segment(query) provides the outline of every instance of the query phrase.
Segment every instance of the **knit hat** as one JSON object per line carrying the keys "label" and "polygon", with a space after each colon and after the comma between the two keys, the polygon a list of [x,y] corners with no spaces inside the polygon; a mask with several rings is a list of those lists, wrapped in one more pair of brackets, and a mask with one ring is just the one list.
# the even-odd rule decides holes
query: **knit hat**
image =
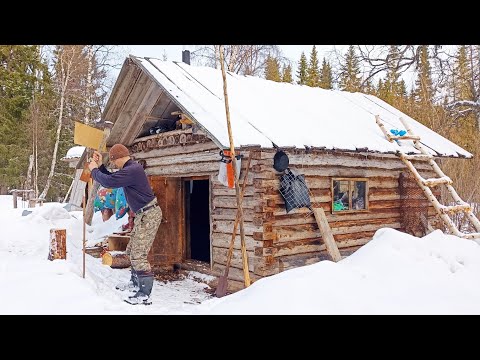
{"label": "knit hat", "polygon": [[112,160],[116,160],[130,155],[129,152],[128,148],[126,147],[122,144],[116,144],[114,145],[113,145],[109,152],[109,159]]}

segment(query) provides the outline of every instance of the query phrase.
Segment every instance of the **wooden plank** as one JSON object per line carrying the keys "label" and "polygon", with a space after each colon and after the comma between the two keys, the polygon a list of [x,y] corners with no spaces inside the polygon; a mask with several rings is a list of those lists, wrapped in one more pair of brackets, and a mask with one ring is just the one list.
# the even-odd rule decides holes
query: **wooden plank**
{"label": "wooden plank", "polygon": [[[361,151],[363,152],[353,151],[346,151],[318,149],[309,149],[308,153],[305,149],[304,149],[300,148],[291,149],[284,149],[290,160],[290,157],[300,157],[307,155],[311,155],[324,158],[333,157],[337,158],[340,157],[347,157],[355,159],[360,159],[385,160],[395,160],[399,158],[394,154],[376,153]],[[265,160],[273,159],[276,152],[275,150],[263,149],[262,150],[260,155],[260,159]]]}
{"label": "wooden plank", "polygon": [[149,77],[146,73],[141,73],[133,88],[125,102],[123,107],[116,120],[110,136],[107,145],[111,146],[115,143],[122,143],[129,146],[135,137],[134,134],[129,134],[127,130],[131,126],[131,122],[140,104],[149,88],[151,81]]}
{"label": "wooden plank", "polygon": [[[276,229],[275,236],[275,243],[295,241],[305,239],[311,239],[318,238],[320,234],[319,233],[317,227],[312,224],[308,224],[303,226],[298,226],[294,228],[288,228]],[[381,228],[387,227],[396,229],[401,228],[401,222],[385,222],[379,226],[378,224],[361,226],[345,227],[332,228],[332,233],[335,237],[340,234],[347,234],[354,233],[371,231],[375,231]]]}
{"label": "wooden plank", "polygon": [[126,59],[122,67],[122,68],[106,104],[105,109],[102,115],[102,119],[111,121],[115,123],[127,99],[135,85],[142,71],[129,59]]}
{"label": "wooden plank", "polygon": [[[212,210],[211,211],[211,218],[214,220],[227,220],[234,221],[236,217],[237,208],[222,208],[218,207]],[[254,220],[254,213],[250,211],[249,212],[245,212],[244,217],[244,221],[253,222]]]}
{"label": "wooden plank", "polygon": [[[217,220],[213,222],[212,230],[215,232],[224,233],[228,233],[232,234],[233,224],[234,226],[234,221],[222,220]],[[244,227],[245,235],[253,236],[253,232],[257,231],[261,231],[264,229],[260,226],[257,226],[252,223],[254,222],[249,222],[245,221],[244,223]]]}
{"label": "wooden plank", "polygon": [[[227,256],[228,250],[227,248],[213,247],[212,252],[213,256],[213,260],[215,264],[219,264],[226,265],[227,263]],[[232,257],[229,265],[237,268],[243,268],[243,264],[242,253],[241,248],[240,250],[234,249],[232,253]],[[254,272],[254,260],[255,256],[253,251],[248,251],[247,248],[248,266],[249,271]],[[240,237],[236,240],[240,243]]]}
{"label": "wooden plank", "polygon": [[159,265],[170,265],[182,261],[185,257],[185,244],[184,221],[183,214],[185,213],[184,208],[184,189],[181,178],[174,178],[149,177],[150,184],[156,196],[162,212],[162,219],[149,255],[155,259],[154,263],[159,263]]}
{"label": "wooden plank", "polygon": [[[212,247],[224,248],[228,249],[230,242],[231,238],[231,234],[225,233],[212,232],[211,237]],[[264,244],[262,241],[257,241],[253,239],[253,236],[245,235],[246,246],[248,251],[254,251],[254,247],[260,247]],[[239,238],[240,238],[238,233],[234,245],[234,249],[241,249]]]}
{"label": "wooden plank", "polygon": [[[294,169],[300,173],[304,173],[305,171],[309,170],[309,172],[313,171],[317,171],[323,169],[344,169],[363,170],[376,171],[380,170],[399,171],[405,171],[405,166],[400,162],[390,162],[386,161],[370,162],[366,161],[363,165],[352,164],[352,165],[338,161],[338,163],[333,163],[329,164],[327,163],[323,164],[321,163],[313,165],[297,165],[297,166],[290,164],[289,168]],[[271,164],[263,164],[259,159],[255,169],[258,172],[267,171],[271,171],[277,174],[280,174],[276,172]],[[429,165],[423,163],[417,167],[426,171],[430,170]],[[357,177],[365,177],[365,175],[357,175]]]}
{"label": "wooden plank", "polygon": [[[231,188],[226,187],[225,185],[220,185],[223,187],[219,188],[213,187],[213,195],[216,196],[230,196],[234,197],[235,195],[235,190]],[[248,186],[248,181],[245,189],[244,196],[252,196],[252,198],[254,194],[254,190],[253,186]],[[241,185],[243,184],[238,184]]]}
{"label": "wooden plank", "polygon": [[[230,284],[230,280],[241,282],[243,285],[244,281],[244,276],[243,269],[235,266],[234,267],[231,263],[228,275],[229,282]],[[217,276],[221,276],[225,271],[225,264],[223,264],[215,263],[212,269],[212,270]],[[255,274],[251,271],[249,271],[250,280],[253,282],[253,281],[258,280],[259,276]]]}
{"label": "wooden plank", "polygon": [[69,201],[69,203],[74,205],[80,207],[82,206],[82,202],[83,196],[85,192],[86,183],[82,181],[80,181],[80,177],[83,171],[83,169],[76,169],[75,173],[75,177],[73,181],[73,185]]}
{"label": "wooden plank", "polygon": [[[398,221],[401,215],[399,211],[392,213],[372,213],[368,212],[347,214],[343,216],[330,214],[326,213],[327,220],[332,228],[342,225],[339,224],[355,224],[362,225],[367,224],[380,223],[391,220]],[[296,226],[306,224],[317,224],[313,214],[309,215],[301,214],[294,214],[290,215],[288,214],[281,216],[277,216],[270,222],[275,230],[277,227]]]}
{"label": "wooden plank", "polygon": [[[398,179],[392,178],[367,178],[368,181],[369,191],[373,191],[386,189],[398,191]],[[280,187],[280,178],[272,180],[260,179],[255,179],[254,184],[256,192],[269,193],[270,189],[275,189],[273,190],[279,191]],[[316,178],[311,176],[306,178],[306,183],[312,193],[317,189],[331,189],[331,178],[327,177]]]}
{"label": "wooden plank", "polygon": [[[371,177],[398,178],[401,172],[405,171],[405,168],[400,168],[395,170],[377,169],[355,168],[342,167],[338,166],[336,167],[307,167],[300,169],[296,169],[297,171],[306,176],[331,177]],[[281,176],[273,170],[257,169],[256,171],[251,170],[259,174],[255,177],[263,179],[274,179]]]}
{"label": "wooden plank", "polygon": [[193,157],[195,153],[199,153],[207,151],[218,152],[218,147],[212,142],[207,142],[203,143],[198,143],[181,145],[171,146],[159,148],[155,148],[148,151],[140,151],[133,154],[136,159],[145,159],[148,165],[148,159],[156,158],[173,155],[180,154],[187,157],[187,154],[192,154]]}
{"label": "wooden plank", "polygon": [[[286,246],[276,248],[274,256],[279,258],[283,256],[287,256],[306,253],[310,253],[324,251],[326,250],[326,245],[322,243],[317,239],[309,239],[308,241],[317,243],[301,244],[297,245],[296,243],[290,244],[290,243]],[[336,242],[338,249],[346,248],[354,246],[360,246],[364,245],[369,242],[373,238],[368,237],[366,238],[354,239],[346,241],[340,242]]]}
{"label": "wooden plank", "polygon": [[330,260],[328,255],[325,251],[324,253],[310,253],[287,256],[278,259],[278,267],[280,272],[297,267],[304,266],[316,263],[320,261],[326,260]]}
{"label": "wooden plank", "polygon": [[173,165],[182,166],[186,164],[197,163],[202,163],[209,162],[216,163],[218,168],[220,165],[219,156],[217,152],[209,151],[203,152],[198,152],[192,155],[186,155],[182,153],[177,154],[168,156],[164,156],[155,158],[149,158],[147,161],[147,165],[148,167]]}
{"label": "wooden plank", "polygon": [[162,91],[160,87],[153,81],[149,81],[145,86],[146,90],[139,98],[139,102],[135,112],[130,122],[128,123],[123,143],[131,145],[133,141],[137,138],[141,131],[145,122],[146,117],[150,112],[154,105],[158,97],[161,95]]}
{"label": "wooden plank", "polygon": [[[237,208],[235,198],[224,196],[214,196],[213,199],[213,207],[216,208],[220,207],[221,208]],[[255,205],[258,202],[254,198],[250,196],[246,196],[243,201],[242,206],[245,209],[253,209]]]}
{"label": "wooden plank", "polygon": [[[343,166],[341,167],[386,169],[401,169],[405,167],[400,158],[392,159],[364,159],[340,155],[332,156],[322,156],[310,154],[298,155],[293,155],[289,156],[289,167],[298,169],[300,172],[302,168],[309,166],[310,167],[323,167],[327,166],[334,167]],[[259,160],[259,164],[264,165],[266,169],[271,168],[273,169],[273,158],[270,160]],[[423,163],[420,167],[424,169],[428,169],[428,165]]]}
{"label": "wooden plank", "polygon": [[190,176],[211,175],[218,174],[219,168],[219,164],[216,162],[205,162],[203,163],[196,163],[186,164],[180,167],[176,164],[169,165],[165,166],[155,166],[149,167],[147,163],[146,171],[148,175],[165,176]]}
{"label": "wooden plank", "polygon": [[312,208],[313,212],[315,216],[319,229],[322,235],[322,238],[326,246],[328,252],[332,258],[332,260],[336,262],[341,260],[341,256],[334,239],[331,230],[324,212],[322,208]]}

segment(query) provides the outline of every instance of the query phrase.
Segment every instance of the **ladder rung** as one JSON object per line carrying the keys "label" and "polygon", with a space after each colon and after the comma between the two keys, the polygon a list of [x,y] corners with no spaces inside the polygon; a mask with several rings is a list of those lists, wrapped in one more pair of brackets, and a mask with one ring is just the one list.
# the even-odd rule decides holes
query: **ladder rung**
{"label": "ladder rung", "polygon": [[468,234],[466,233],[461,236],[461,238],[468,239],[479,239],[480,237],[480,233],[476,232],[478,233],[468,233]]}
{"label": "ladder rung", "polygon": [[442,205],[440,207],[440,211],[443,213],[453,213],[463,211],[471,211],[471,207],[468,203],[464,203],[466,204],[448,206]]}
{"label": "ladder rung", "polygon": [[403,157],[404,159],[411,160],[426,161],[428,161],[434,158],[433,157],[432,155],[408,155],[404,154]]}
{"label": "ladder rung", "polygon": [[414,135],[395,136],[390,135],[389,134],[389,138],[393,140],[414,140],[419,141],[421,139],[420,136]]}
{"label": "ladder rung", "polygon": [[441,184],[453,184],[453,181],[447,176],[443,177],[437,178],[423,179],[422,180],[423,185],[431,187]]}

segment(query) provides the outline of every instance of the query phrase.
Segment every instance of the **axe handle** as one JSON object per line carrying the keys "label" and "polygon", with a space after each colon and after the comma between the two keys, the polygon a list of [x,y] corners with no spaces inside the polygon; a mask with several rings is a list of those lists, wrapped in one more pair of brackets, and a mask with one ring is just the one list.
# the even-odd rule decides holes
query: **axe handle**
{"label": "axe handle", "polygon": [[[93,205],[95,197],[95,193],[97,192],[100,185],[97,181],[93,181],[93,185],[89,191],[88,194],[88,199],[86,207],[86,223],[90,225],[91,225],[92,220],[93,216]],[[103,137],[99,147],[99,152],[101,152],[101,150],[105,145],[110,133],[110,128],[105,128]],[[98,164],[101,165],[103,164]]]}

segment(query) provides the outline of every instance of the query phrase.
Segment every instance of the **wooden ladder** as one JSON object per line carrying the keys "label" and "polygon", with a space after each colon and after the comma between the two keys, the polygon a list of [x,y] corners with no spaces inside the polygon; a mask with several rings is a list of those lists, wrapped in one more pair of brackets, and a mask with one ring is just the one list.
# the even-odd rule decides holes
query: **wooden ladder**
{"label": "wooden ladder", "polygon": [[[412,130],[403,118],[399,118],[408,133],[402,136],[396,136],[388,133],[378,115],[375,115],[376,122],[390,143],[396,140],[409,140],[413,141],[414,147],[419,150],[422,154],[408,155],[401,150],[397,150],[397,154],[415,177],[417,183],[422,189],[427,198],[431,201],[436,211],[451,233],[456,236],[466,239],[480,239],[480,222],[473,212],[470,204],[462,200],[452,185],[453,181],[447,176],[443,172],[435,161],[433,157],[420,142],[420,137],[414,134]],[[476,230],[478,232],[472,233],[464,233],[459,230],[448,214],[457,212],[463,212]],[[455,202],[455,205],[447,206],[439,203],[430,188],[438,185],[445,185]],[[428,162],[439,177],[435,178],[426,179],[422,177],[412,163],[412,160]]]}

